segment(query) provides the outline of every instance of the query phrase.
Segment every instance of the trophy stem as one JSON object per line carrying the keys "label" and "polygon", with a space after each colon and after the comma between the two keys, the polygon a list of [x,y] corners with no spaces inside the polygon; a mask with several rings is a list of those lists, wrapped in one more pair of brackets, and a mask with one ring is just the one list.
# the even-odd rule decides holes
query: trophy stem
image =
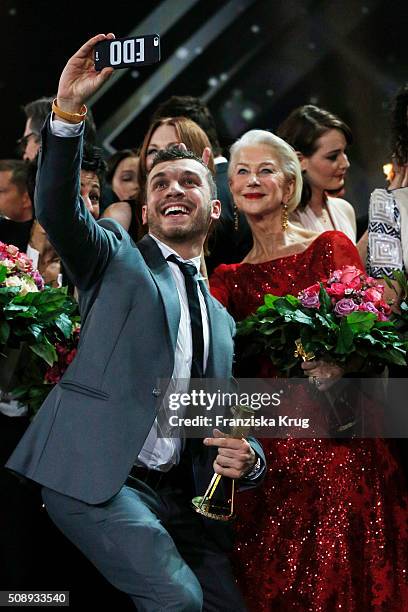
{"label": "trophy stem", "polygon": [[200,508],[202,507],[204,503],[211,499],[219,483],[221,478],[221,474],[214,473],[214,474],[201,501]]}

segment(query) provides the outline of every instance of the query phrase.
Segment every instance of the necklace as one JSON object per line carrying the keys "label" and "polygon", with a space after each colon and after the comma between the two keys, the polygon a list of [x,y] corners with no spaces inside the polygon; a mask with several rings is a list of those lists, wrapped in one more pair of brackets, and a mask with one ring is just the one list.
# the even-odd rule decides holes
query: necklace
{"label": "necklace", "polygon": [[329,213],[327,209],[325,208],[322,209],[322,215],[321,213],[320,220],[321,222],[324,226],[332,228],[334,227]]}

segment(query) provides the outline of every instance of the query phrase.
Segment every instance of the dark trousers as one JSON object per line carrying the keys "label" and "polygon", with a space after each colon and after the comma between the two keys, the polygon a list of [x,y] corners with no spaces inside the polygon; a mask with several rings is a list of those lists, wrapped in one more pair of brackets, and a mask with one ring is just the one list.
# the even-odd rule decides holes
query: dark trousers
{"label": "dark trousers", "polygon": [[232,575],[228,557],[209,536],[199,516],[191,507],[190,491],[178,485],[174,478],[165,476],[162,481],[151,486],[137,478],[130,477],[117,495],[104,504],[91,505],[43,488],[43,499],[50,517],[61,530],[115,587],[129,595],[140,612],[178,611],[239,612],[246,609]]}

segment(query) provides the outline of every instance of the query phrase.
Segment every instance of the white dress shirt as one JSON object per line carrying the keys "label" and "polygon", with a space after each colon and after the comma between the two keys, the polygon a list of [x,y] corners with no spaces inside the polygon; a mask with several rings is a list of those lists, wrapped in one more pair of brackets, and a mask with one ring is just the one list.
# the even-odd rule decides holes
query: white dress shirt
{"label": "white dress shirt", "polygon": [[[177,288],[180,305],[180,321],[178,330],[174,360],[174,367],[169,386],[166,392],[162,406],[166,405],[169,393],[182,393],[188,391],[191,374],[191,368],[193,348],[192,343],[191,322],[184,277],[179,267],[176,263],[169,261],[168,264]],[[183,446],[182,439],[175,437],[159,437],[158,423],[156,419],[138,456],[138,464],[154,469],[166,471],[179,462]],[[208,358],[209,346],[209,325],[206,304],[199,285],[198,286],[198,295],[200,304],[203,330],[204,349],[203,360],[203,371],[205,372]],[[151,238],[154,239],[166,259],[173,254],[181,261],[195,266],[198,272],[200,267],[200,256],[185,261],[171,248],[150,234]]]}

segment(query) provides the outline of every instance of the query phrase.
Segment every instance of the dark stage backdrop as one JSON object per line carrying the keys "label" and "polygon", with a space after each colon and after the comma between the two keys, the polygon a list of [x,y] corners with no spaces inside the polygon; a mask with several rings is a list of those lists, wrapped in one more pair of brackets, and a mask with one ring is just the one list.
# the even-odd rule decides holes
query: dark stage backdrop
{"label": "dark stage backdrop", "polygon": [[100,142],[107,154],[117,149],[139,144],[156,105],[173,94],[202,96],[215,114],[224,148],[250,127],[273,129],[296,105],[315,103],[338,114],[352,126],[355,142],[350,151],[351,167],[347,181],[347,197],[362,215],[366,209],[370,189],[384,184],[382,164],[389,159],[388,134],[388,102],[397,89],[406,79],[405,2],[378,0],[140,0],[112,2],[110,8],[98,8],[97,2],[3,0],[0,4],[1,58],[0,82],[1,118],[0,158],[15,156],[15,141],[22,133],[25,121],[20,106],[33,99],[56,92],[58,76],[68,57],[94,33],[112,31],[117,35],[159,33],[162,38],[162,62],[156,66],[118,72],[92,105],[100,136]]}

